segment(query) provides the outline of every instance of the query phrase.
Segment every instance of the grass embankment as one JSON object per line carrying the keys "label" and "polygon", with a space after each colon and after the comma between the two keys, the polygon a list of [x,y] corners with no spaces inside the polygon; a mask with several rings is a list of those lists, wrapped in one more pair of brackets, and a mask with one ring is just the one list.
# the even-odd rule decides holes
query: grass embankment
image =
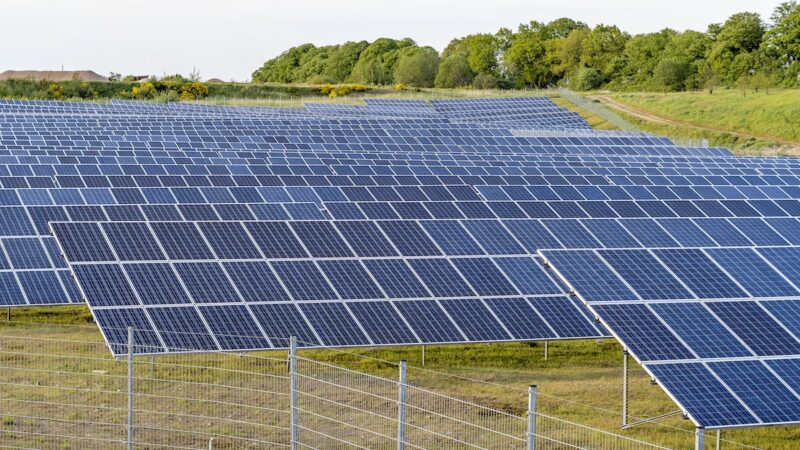
{"label": "grass embankment", "polygon": [[800,155],[800,90],[783,89],[758,92],[748,92],[744,96],[740,90],[716,90],[712,95],[705,91],[661,94],[655,93],[599,93],[589,95],[599,100],[645,131],[672,137],[695,139],[701,138],[709,140],[710,145],[728,147],[740,154],[757,155]]}
{"label": "grass embankment", "polygon": [[[540,395],[540,411],[546,414],[615,432],[673,448],[691,448],[692,442],[692,423],[677,416],[661,420],[659,425],[646,425],[619,432],[620,421],[622,374],[621,347],[612,339],[550,342],[548,361],[543,360],[543,344],[520,343],[428,346],[424,370],[420,369],[422,352],[420,346],[346,350],[302,350],[304,356],[390,378],[396,378],[396,368],[387,362],[408,361],[410,382],[436,391],[518,414],[524,414],[526,403],[526,389],[529,384],[538,384]],[[98,330],[92,326],[76,327],[63,327],[47,324],[92,325],[91,315],[85,307],[27,308],[14,310],[11,323],[0,321],[0,334],[77,341],[97,341],[102,339]],[[630,372],[630,421],[676,411],[676,407],[657,386],[653,386],[645,372],[632,361]],[[762,448],[792,450],[800,438],[800,428],[775,427],[771,428],[725,431],[722,438]],[[283,359],[286,351],[262,353]],[[707,440],[707,448],[713,448],[714,438],[712,433]],[[723,448],[741,448],[728,443],[723,443]],[[25,322],[36,322],[42,325],[20,325]],[[681,428],[683,432],[669,427]],[[455,378],[462,377],[477,381]]]}
{"label": "grass embankment", "polygon": [[[313,85],[286,85],[285,89],[276,91],[268,95],[248,95],[247,91],[227,93],[210,89],[209,97],[194,102],[204,104],[239,106],[301,107],[307,102],[320,103],[363,105],[365,99],[371,98],[417,100],[436,100],[441,99],[543,96],[553,94],[555,91],[541,90],[511,90],[445,89],[429,88],[398,90],[388,87],[374,86],[362,93],[351,93],[346,96],[332,98],[318,94],[320,87]],[[297,91],[291,94],[286,92],[289,86],[297,87]],[[285,85],[269,85],[279,87]]]}

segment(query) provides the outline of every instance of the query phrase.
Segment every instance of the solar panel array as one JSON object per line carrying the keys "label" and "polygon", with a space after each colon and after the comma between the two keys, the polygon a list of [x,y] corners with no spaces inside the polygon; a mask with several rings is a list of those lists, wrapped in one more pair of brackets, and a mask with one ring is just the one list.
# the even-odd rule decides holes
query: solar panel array
{"label": "solar panel array", "polygon": [[88,302],[113,353],[124,353],[127,326],[135,326],[142,353],[285,348],[294,334],[307,346],[361,346],[616,337],[699,426],[723,427],[797,422],[799,417],[800,312],[794,300],[800,292],[800,160],[789,158],[737,158],[724,149],[680,147],[661,137],[638,133],[594,131],[582,118],[541,97],[423,101],[369,98],[364,105],[318,104],[296,109],[230,107],[121,101],[104,104],[0,100],[0,304],[10,306]]}

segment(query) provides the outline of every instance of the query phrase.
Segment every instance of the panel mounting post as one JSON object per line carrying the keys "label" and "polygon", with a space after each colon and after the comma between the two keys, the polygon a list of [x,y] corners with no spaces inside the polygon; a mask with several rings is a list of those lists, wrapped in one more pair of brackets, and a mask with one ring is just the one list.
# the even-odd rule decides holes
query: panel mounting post
{"label": "panel mounting post", "polygon": [[695,450],[704,450],[705,446],[704,441],[704,427],[697,427],[695,431]]}
{"label": "panel mounting post", "polygon": [[628,351],[623,349],[623,369],[622,406],[622,426],[625,427],[628,423]]}
{"label": "panel mounting post", "polygon": [[550,341],[546,340],[544,342],[544,361],[547,361],[548,359],[549,342]]}

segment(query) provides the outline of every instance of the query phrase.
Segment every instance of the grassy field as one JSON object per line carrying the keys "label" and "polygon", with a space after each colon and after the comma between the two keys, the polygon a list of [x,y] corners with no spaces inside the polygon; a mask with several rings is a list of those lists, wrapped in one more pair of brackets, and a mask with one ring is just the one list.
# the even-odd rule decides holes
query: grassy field
{"label": "grassy field", "polygon": [[[594,93],[590,95],[601,100],[610,100],[629,108],[620,111],[624,117],[643,129],[658,134],[690,138],[707,138],[712,145],[729,147],[742,154],[765,154],[796,155],[800,146],[800,90],[795,89],[743,94],[738,90],[716,90],[712,95],[705,91],[662,94],[656,93]],[[613,108],[614,103],[604,103]]]}
{"label": "grassy field", "polygon": [[258,97],[219,96],[211,95],[205,99],[192,102],[203,104],[241,106],[296,107],[301,107],[307,102],[320,103],[347,104],[359,105],[363,103],[364,99],[371,98],[415,100],[429,100],[463,98],[516,97],[556,95],[557,91],[551,90],[503,90],[493,89],[489,90],[471,89],[447,89],[427,88],[400,90],[382,87],[373,87],[368,91],[361,93],[351,93],[346,96],[333,98],[322,96],[294,96],[278,94],[271,97]]}
{"label": "grassy field", "polygon": [[[450,395],[519,414],[525,411],[525,390],[529,384],[538,384],[540,395],[540,412],[619,433],[621,402],[622,367],[620,346],[614,340],[550,341],[548,361],[543,359],[543,344],[522,343],[433,346],[427,348],[425,367],[421,368],[421,347],[359,349],[346,352],[331,350],[303,350],[302,354],[315,359],[395,379],[396,369],[383,361],[396,362],[404,358],[410,364],[409,379],[412,383]],[[11,322],[0,322],[0,335],[28,336],[75,341],[97,341],[101,339],[98,330],[91,325],[92,320],[87,308],[81,307],[61,308],[31,308],[14,310]],[[659,388],[650,384],[649,377],[637,364],[630,364],[630,407],[631,421],[677,411],[676,407]],[[646,425],[621,432],[626,435],[673,448],[690,448],[692,444],[692,424],[676,415],[660,421],[658,425]],[[781,427],[730,431],[723,432],[723,438],[761,448],[778,449],[793,449],[800,438],[800,428]],[[287,354],[283,352],[263,352],[267,356],[282,358]],[[48,401],[68,403],[70,399],[49,398]],[[725,442],[722,448],[746,448]],[[53,324],[85,325],[81,327],[61,327]],[[713,436],[707,447],[713,448]]]}

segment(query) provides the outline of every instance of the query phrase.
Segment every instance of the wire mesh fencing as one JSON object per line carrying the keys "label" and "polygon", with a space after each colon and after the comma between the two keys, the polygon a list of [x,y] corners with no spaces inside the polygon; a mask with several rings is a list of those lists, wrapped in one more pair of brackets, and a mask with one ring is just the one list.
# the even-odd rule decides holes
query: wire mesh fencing
{"label": "wire mesh fencing", "polygon": [[[296,448],[337,449],[342,448],[475,449],[658,449],[665,448],[537,412],[535,391],[519,396],[519,402],[506,410],[446,395],[434,386],[426,386],[416,374],[420,369],[384,361],[375,361],[380,376],[316,358],[313,350],[256,353],[197,352],[136,356],[150,351],[146,338],[131,331],[131,357],[112,358],[105,343],[99,339],[69,340],[55,332],[26,335],[24,328],[0,330],[0,448],[134,448],[229,449],[250,448]],[[328,349],[328,359],[360,357],[344,350]],[[456,376],[449,383],[461,382]]]}
{"label": "wire mesh fencing", "polygon": [[[623,131],[633,133],[641,134],[643,131],[618,114],[597,102],[594,102],[568,89],[560,88],[559,95],[568,100],[577,106],[603,119]],[[670,138],[675,145],[686,147],[705,148],[709,147],[708,139]]]}

